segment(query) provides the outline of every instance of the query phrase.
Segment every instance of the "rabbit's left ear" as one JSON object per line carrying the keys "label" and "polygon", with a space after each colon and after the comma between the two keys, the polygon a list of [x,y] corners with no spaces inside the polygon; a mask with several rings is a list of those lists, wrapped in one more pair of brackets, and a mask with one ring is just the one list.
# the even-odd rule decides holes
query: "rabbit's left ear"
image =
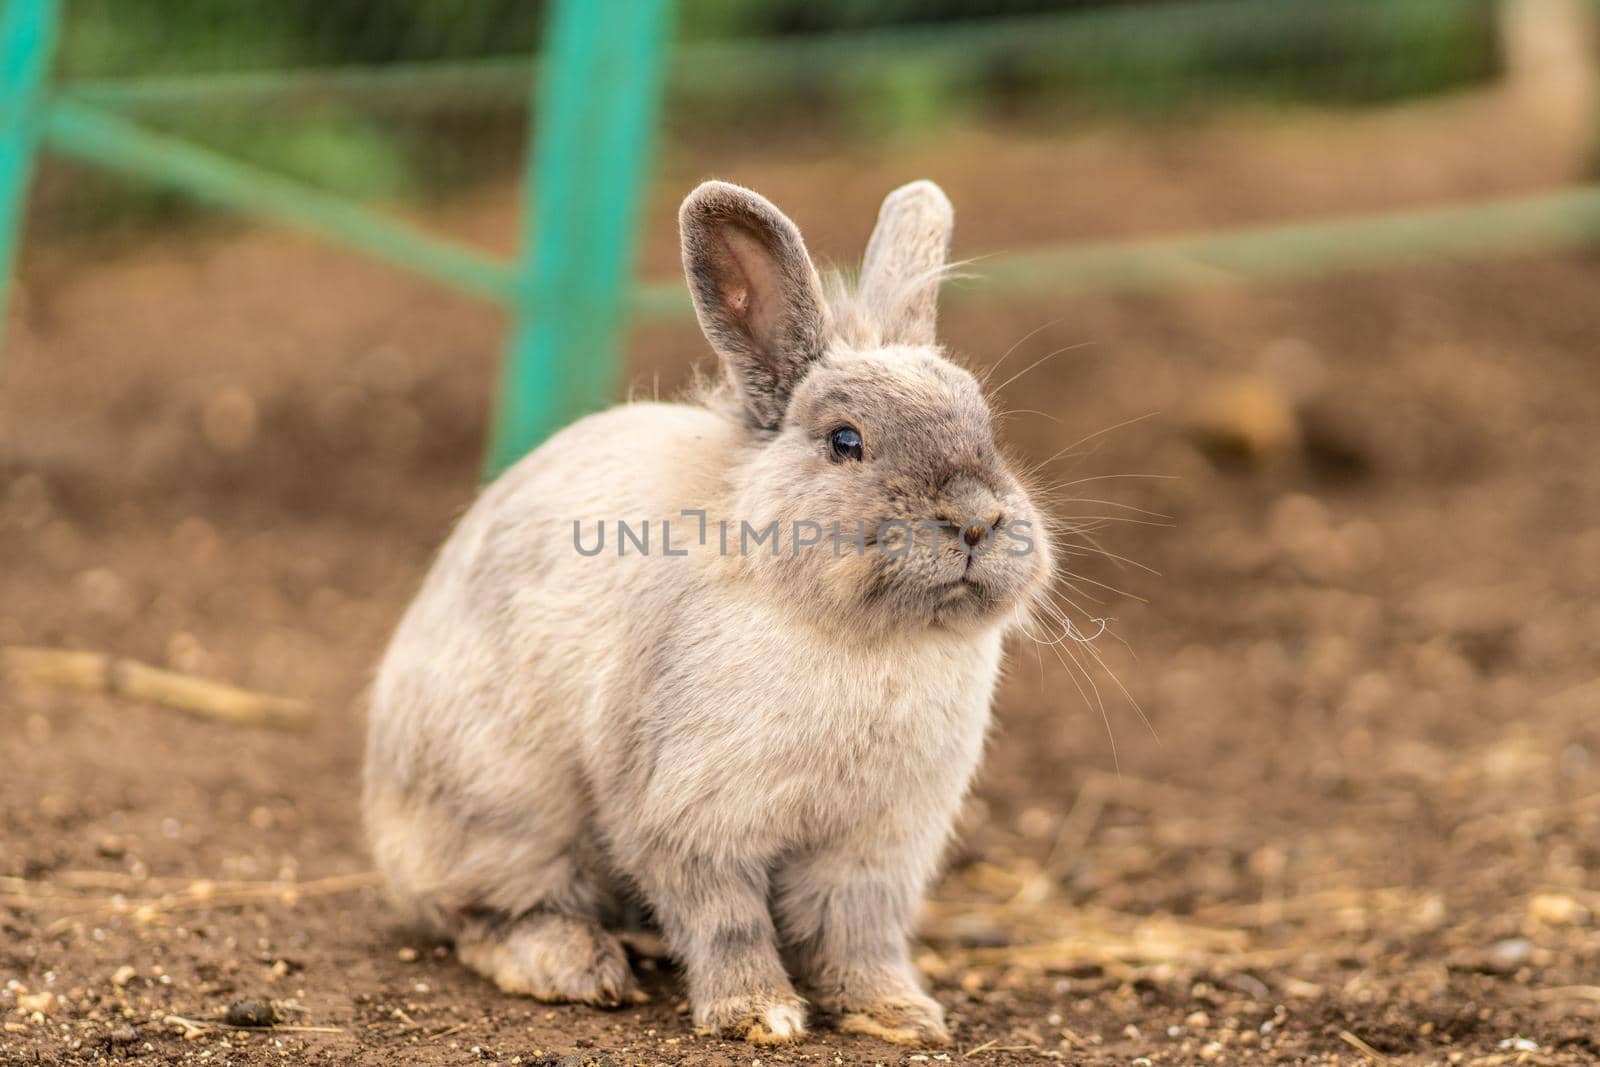
{"label": "rabbit's left ear", "polygon": [[885,198],[866,250],[859,285],[861,299],[880,323],[884,342],[927,345],[935,341],[937,294],[946,264],[953,228],[953,208],[947,196],[933,181],[918,180],[898,188]]}
{"label": "rabbit's left ear", "polygon": [[819,277],[796,226],[769,201],[750,190],[724,182],[706,181],[690,194],[679,209],[684,267],[701,328],[718,352],[754,426],[774,431],[781,422],[791,392],[825,350],[829,320]]}

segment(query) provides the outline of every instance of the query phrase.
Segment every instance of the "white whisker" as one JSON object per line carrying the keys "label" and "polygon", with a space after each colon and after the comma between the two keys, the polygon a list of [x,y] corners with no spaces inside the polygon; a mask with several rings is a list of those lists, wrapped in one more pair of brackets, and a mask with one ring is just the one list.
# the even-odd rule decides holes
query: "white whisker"
{"label": "white whisker", "polygon": [[1153,411],[1123,421],[1090,434],[1068,445],[1044,461],[1042,465],[1047,465],[1081,445],[1114,431],[1157,416],[1160,411]]}
{"label": "white whisker", "polygon": [[1062,420],[1057,417],[1036,409],[1017,409],[1011,409],[998,412],[995,418],[1004,419],[1014,415],[1023,414],[1036,415],[1045,418],[1058,425],[1063,425]]}
{"label": "white whisker", "polygon": [[1098,687],[1087,669],[1068,648],[1058,644],[1050,647],[1087,703],[1090,698],[1073,676],[1071,668],[1067,667],[1067,658],[1071,660],[1081,674],[1093,693],[1094,701],[1100,712],[1106,731],[1115,770],[1120,775],[1120,762],[1111,721]]}
{"label": "white whisker", "polygon": [[1150,603],[1147,599],[1076,572],[1063,572],[1076,581],[1085,582],[1127,599],[1133,600],[1143,604]]}
{"label": "white whisker", "polygon": [[1000,385],[991,389],[992,393],[997,394],[1016,381],[1042,364],[1051,360],[1062,354],[1091,346],[1095,343],[1091,341],[1085,341],[1056,349],[1030,364],[1022,370],[1013,375]]}
{"label": "white whisker", "polygon": [[1006,350],[999,359],[983,370],[981,380],[987,389],[987,381],[1022,345],[1043,331],[1059,324],[1064,321],[1064,316],[1042,324],[1029,331]]}

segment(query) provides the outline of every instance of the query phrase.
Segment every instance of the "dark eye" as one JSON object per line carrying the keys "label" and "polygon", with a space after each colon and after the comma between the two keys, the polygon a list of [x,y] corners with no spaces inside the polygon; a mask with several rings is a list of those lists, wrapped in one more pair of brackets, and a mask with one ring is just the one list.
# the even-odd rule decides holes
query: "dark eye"
{"label": "dark eye", "polygon": [[860,434],[854,427],[842,426],[830,431],[829,440],[832,458],[838,463],[847,459],[859,461],[863,458],[863,442]]}

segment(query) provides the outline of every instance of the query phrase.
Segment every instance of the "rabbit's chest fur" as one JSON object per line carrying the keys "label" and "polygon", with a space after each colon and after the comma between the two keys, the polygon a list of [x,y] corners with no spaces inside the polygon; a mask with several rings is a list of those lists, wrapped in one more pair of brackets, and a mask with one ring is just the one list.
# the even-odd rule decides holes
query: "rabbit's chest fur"
{"label": "rabbit's chest fur", "polygon": [[612,749],[594,762],[603,768],[615,762],[617,752],[642,747],[624,815],[652,836],[701,838],[704,845],[736,839],[745,847],[774,851],[813,845],[872,826],[885,833],[910,833],[933,812],[944,812],[958,800],[981,753],[1000,652],[999,635],[977,640],[936,633],[884,645],[816,635],[778,611],[747,605],[724,616],[737,621],[740,633],[710,637],[695,625],[677,627],[677,638],[663,640],[674,665],[660,676],[664,684],[644,687],[645,702],[630,709],[611,707],[605,715],[622,727],[605,742]]}

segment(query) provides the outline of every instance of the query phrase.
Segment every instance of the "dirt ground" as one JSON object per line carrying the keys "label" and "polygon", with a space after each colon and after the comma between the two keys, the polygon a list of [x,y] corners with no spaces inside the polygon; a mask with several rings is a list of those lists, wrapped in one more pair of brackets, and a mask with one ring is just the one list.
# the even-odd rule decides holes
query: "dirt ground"
{"label": "dirt ground", "polygon": [[[1123,1064],[1595,1064],[1600,1053],[1600,257],[1580,255],[1398,270],[1310,282],[1054,301],[973,296],[950,302],[945,329],[953,349],[998,387],[1010,444],[1045,468],[1056,513],[1081,527],[1066,586],[1085,641],[1014,646],[987,765],[927,915],[918,960],[955,1026],[952,1049],[915,1051],[819,1029],[804,1045],[760,1050],[693,1035],[672,970],[643,962],[652,1004],[610,1013],[509,998],[395,927],[369,877],[357,810],[362,687],[392,625],[475,483],[501,323],[484,307],[289,234],[213,227],[105,249],[32,244],[13,307],[0,386],[0,643],[90,648],[310,701],[318,720],[309,735],[238,729],[115,698],[35,685],[0,688],[0,1063],[458,1063],[486,1062],[805,1064],[941,1062]],[[658,278],[673,270],[671,207],[694,180],[712,173],[757,185],[792,212],[820,252],[842,263],[857,255],[882,191],[915,175],[941,179],[958,205],[958,254],[977,255],[1049,241],[1434,202],[1572,180],[1574,157],[1490,101],[1465,99],[1401,111],[1134,130],[956,132],[917,147],[759,143],[672,152],[653,195],[646,266]],[[637,391],[671,393],[706,350],[691,328],[664,324],[635,332],[629,379]],[[496,186],[447,207],[437,224],[504,248],[515,231],[508,189]],[[269,1002],[281,1023],[269,1031],[217,1026],[232,1003]]]}

